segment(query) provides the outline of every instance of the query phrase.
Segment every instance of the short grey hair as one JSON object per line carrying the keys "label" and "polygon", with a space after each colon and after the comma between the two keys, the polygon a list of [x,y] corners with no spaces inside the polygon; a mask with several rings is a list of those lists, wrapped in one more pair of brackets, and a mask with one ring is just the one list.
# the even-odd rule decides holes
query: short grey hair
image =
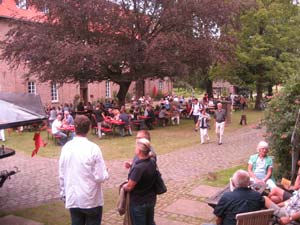
{"label": "short grey hair", "polygon": [[248,187],[250,184],[250,177],[248,173],[244,170],[238,170],[233,174],[232,181],[233,183],[236,188],[244,187]]}
{"label": "short grey hair", "polygon": [[260,149],[268,149],[269,147],[268,143],[264,141],[260,141],[257,146],[257,151],[258,153]]}
{"label": "short grey hair", "polygon": [[140,138],[142,139],[137,139],[136,142],[137,147],[144,155],[148,155],[151,149],[151,145],[149,140],[145,138]]}

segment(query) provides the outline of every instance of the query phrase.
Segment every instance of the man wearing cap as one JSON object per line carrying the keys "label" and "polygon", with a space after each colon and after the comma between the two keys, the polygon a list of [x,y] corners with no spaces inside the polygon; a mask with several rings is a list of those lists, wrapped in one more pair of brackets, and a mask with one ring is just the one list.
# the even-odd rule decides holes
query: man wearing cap
{"label": "man wearing cap", "polygon": [[103,198],[102,183],[108,179],[108,174],[102,154],[98,145],[88,140],[87,136],[90,126],[90,120],[84,115],[77,115],[74,122],[75,126],[76,136],[73,140],[69,141],[62,149],[59,161],[60,194],[63,199],[65,199],[65,207],[70,210],[71,220],[71,225],[101,225],[103,206],[104,203]]}
{"label": "man wearing cap", "polygon": [[257,151],[258,153],[251,156],[248,162],[248,171],[250,175],[252,181],[256,183],[262,183],[266,184],[268,188],[272,190],[272,188],[276,187],[276,185],[272,179],[273,161],[271,157],[267,155],[268,151],[268,143],[264,141],[260,141],[257,146]]}
{"label": "man wearing cap", "polygon": [[217,108],[214,113],[214,117],[216,122],[215,125],[216,132],[218,140],[218,144],[220,145],[222,144],[222,140],[224,133],[226,118],[226,112],[222,107],[222,103],[218,103],[217,106]]}

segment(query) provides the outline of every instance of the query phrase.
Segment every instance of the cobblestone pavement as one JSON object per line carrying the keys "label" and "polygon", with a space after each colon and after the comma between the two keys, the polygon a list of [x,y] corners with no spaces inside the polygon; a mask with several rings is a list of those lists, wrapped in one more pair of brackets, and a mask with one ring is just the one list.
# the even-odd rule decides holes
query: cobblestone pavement
{"label": "cobblestone pavement", "polygon": [[[261,140],[264,130],[258,129],[252,129],[249,127],[244,127],[225,136],[223,145],[218,145],[214,142],[202,145],[199,144],[191,147],[178,150],[164,155],[158,156],[158,164],[168,187],[168,192],[159,197],[156,209],[156,216],[190,224],[199,224],[199,219],[178,214],[167,213],[161,210],[180,197],[184,197],[190,199],[196,199],[188,193],[195,187],[200,184],[200,179],[206,177],[208,172],[213,172],[247,162],[249,155],[255,153],[256,144]],[[58,160],[38,157],[33,158],[17,152],[16,156],[7,158],[1,160],[0,171],[4,169],[12,169],[16,165],[21,171],[6,182],[0,190],[0,210],[7,210],[28,207],[55,200],[59,198],[58,185]],[[106,161],[111,177],[104,187],[117,187],[127,176],[127,172],[123,166],[124,161],[116,160]],[[122,224],[122,218],[118,215],[114,209],[103,216],[103,224]],[[190,135],[196,135],[192,130]]]}

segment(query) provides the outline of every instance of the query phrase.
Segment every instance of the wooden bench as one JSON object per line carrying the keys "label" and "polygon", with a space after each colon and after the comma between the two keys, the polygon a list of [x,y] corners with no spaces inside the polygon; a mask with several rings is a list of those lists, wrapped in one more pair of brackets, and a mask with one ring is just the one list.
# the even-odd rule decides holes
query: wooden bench
{"label": "wooden bench", "polygon": [[274,210],[272,209],[267,209],[263,210],[260,210],[251,212],[241,213],[237,214],[236,217],[237,222],[236,225],[268,225],[271,223]]}

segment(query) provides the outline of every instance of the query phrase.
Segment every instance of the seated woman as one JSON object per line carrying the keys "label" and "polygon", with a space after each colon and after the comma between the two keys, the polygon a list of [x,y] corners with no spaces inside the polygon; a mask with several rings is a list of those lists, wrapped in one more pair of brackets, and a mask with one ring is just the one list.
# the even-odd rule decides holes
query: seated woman
{"label": "seated woman", "polygon": [[299,190],[300,186],[300,166],[298,172],[294,185],[292,186],[285,186],[284,184],[284,189],[277,187],[273,188],[271,192],[269,193],[268,197],[275,203],[279,203],[287,200],[292,197],[293,194],[291,194],[295,191]]}
{"label": "seated woman", "polygon": [[257,183],[262,183],[266,184],[268,189],[272,190],[276,185],[272,179],[273,161],[271,157],[267,155],[268,151],[268,143],[264,141],[260,141],[257,146],[257,151],[258,153],[251,156],[248,162],[248,172],[250,176],[252,182]]}
{"label": "seated woman", "polygon": [[161,125],[164,127],[168,124],[168,114],[169,114],[165,106],[162,106],[159,112],[158,118]]}

